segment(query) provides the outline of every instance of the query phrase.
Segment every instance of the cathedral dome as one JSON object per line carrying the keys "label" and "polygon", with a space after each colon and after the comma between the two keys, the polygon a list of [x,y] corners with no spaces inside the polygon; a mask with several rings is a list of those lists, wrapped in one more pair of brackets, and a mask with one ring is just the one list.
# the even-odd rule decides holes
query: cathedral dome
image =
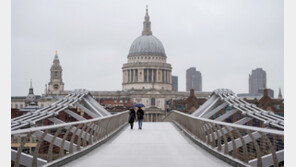
{"label": "cathedral dome", "polygon": [[166,57],[165,51],[163,46],[160,40],[156,38],[156,37],[152,35],[150,18],[148,14],[148,8],[146,8],[146,13],[143,24],[143,28],[142,35],[134,40],[130,48],[129,52],[128,57],[133,56],[149,55],[154,56],[159,56]]}
{"label": "cathedral dome", "polygon": [[128,57],[129,56],[135,56],[146,55],[161,56],[166,57],[165,51],[163,46],[160,40],[155,37],[156,36],[150,35],[143,35],[135,39],[130,48]]}

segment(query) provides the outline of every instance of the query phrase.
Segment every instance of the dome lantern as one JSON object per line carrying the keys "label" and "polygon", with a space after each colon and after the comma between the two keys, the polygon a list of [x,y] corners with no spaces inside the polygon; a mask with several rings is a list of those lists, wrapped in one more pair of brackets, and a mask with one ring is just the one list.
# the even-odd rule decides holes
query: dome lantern
{"label": "dome lantern", "polygon": [[150,18],[148,12],[148,5],[146,5],[146,12],[145,19],[143,23],[143,28],[142,35],[152,35],[151,26]]}

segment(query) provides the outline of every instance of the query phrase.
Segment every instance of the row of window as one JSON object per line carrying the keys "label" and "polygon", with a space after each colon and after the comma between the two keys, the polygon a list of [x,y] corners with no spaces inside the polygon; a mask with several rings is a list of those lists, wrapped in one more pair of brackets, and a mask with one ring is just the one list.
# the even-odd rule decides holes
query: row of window
{"label": "row of window", "polygon": [[[123,100],[118,100],[114,100],[114,104],[115,104],[119,101],[119,103],[123,103]],[[125,100],[124,103],[127,103],[127,100]]]}
{"label": "row of window", "polygon": [[[147,59],[151,59],[151,56],[147,56],[149,57],[131,57],[130,59],[134,60],[135,59],[144,59],[142,58]],[[158,57],[152,57],[152,59],[166,60],[164,59],[166,58]]]}
{"label": "row of window", "polygon": [[34,143],[37,142],[37,138],[35,137],[28,138],[24,137],[19,137],[21,138],[16,137],[12,137],[11,140],[12,143],[25,142],[25,143],[32,142]]}
{"label": "row of window", "polygon": [[[25,107],[24,106],[23,104],[17,105],[19,104],[15,104],[14,107],[12,103],[11,106],[11,108],[21,109]],[[44,107],[44,104],[42,104],[40,105],[38,106],[42,108]]]}

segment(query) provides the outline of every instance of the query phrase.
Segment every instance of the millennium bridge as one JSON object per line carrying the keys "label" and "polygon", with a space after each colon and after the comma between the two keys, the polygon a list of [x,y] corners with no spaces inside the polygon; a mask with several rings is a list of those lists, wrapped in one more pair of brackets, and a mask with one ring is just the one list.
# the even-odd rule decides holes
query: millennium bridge
{"label": "millennium bridge", "polygon": [[[255,105],[248,103],[242,99],[237,97],[235,93],[228,89],[217,89],[211,94],[206,102],[190,115],[174,110],[169,112],[162,122],[150,123],[144,122],[142,130],[131,130],[128,126],[129,111],[123,111],[119,113],[111,114],[100,105],[87,90],[75,90],[51,105],[15,118],[11,120],[11,139],[21,138],[17,149],[11,147],[11,156],[12,166],[106,166],[259,166],[284,166],[284,118],[269,111],[262,110]],[[232,123],[225,122],[225,120],[238,112],[243,116],[237,121]],[[62,110],[75,121],[67,122],[60,119],[59,114]],[[213,115],[226,108],[231,106],[231,110],[214,118]],[[258,121],[263,123],[263,128],[247,124],[251,121]],[[33,140],[36,144],[33,151],[29,151],[25,149]],[[74,107],[78,108],[83,111],[85,115],[80,115],[70,110]]]}

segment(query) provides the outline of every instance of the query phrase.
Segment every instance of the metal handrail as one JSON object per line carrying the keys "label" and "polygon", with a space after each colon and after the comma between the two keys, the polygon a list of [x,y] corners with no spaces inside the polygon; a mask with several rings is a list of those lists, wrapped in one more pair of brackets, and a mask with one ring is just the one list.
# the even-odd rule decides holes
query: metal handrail
{"label": "metal handrail", "polygon": [[[21,140],[14,144],[18,145],[16,150],[12,148],[11,151],[11,159],[14,166],[19,166],[20,164],[24,166],[43,166],[50,163],[55,163],[63,160],[63,157],[67,156],[68,157],[75,156],[82,151],[89,149],[96,145],[99,142],[104,140],[111,134],[117,131],[122,127],[127,124],[128,120],[129,112],[125,111],[120,113],[103,117],[96,118],[92,119],[66,123],[37,127],[33,127],[25,129],[20,129],[11,131],[11,138],[16,138],[21,136],[22,140]],[[32,141],[31,138],[34,138],[35,143],[35,147],[34,151],[30,152],[26,151],[26,145]]]}
{"label": "metal handrail", "polygon": [[237,128],[247,130],[259,131],[265,133],[269,133],[277,135],[284,135],[284,131],[279,130],[271,129],[256,127],[248,126],[244,125],[236,124],[225,122],[217,121],[204,118],[200,117],[195,117],[176,110],[172,110],[171,112],[174,112],[183,115],[187,117],[189,117],[193,119],[204,121],[209,123],[213,123],[218,125],[227,126],[234,128]]}
{"label": "metal handrail", "polygon": [[196,117],[177,111],[173,110],[168,116],[167,120],[171,120],[184,130],[189,136],[193,136],[192,138],[199,143],[209,150],[211,150],[217,154],[222,156],[228,160],[230,156],[230,161],[237,162],[242,166],[259,166],[257,167],[266,166],[283,166],[284,162],[284,130],[270,129],[250,126],[231,123],[223,122],[212,120],[206,118]]}
{"label": "metal handrail", "polygon": [[121,115],[129,112],[128,110],[123,112],[122,112],[114,114],[115,115],[110,115],[108,116],[95,118],[81,121],[73,122],[64,123],[53,125],[44,126],[38,127],[33,127],[25,129],[19,129],[12,131],[11,130],[11,135],[19,134],[23,133],[27,133],[36,131],[52,129],[58,128],[66,126],[71,126],[80,124],[84,124],[96,121],[107,119],[111,117],[113,117],[117,115]]}

